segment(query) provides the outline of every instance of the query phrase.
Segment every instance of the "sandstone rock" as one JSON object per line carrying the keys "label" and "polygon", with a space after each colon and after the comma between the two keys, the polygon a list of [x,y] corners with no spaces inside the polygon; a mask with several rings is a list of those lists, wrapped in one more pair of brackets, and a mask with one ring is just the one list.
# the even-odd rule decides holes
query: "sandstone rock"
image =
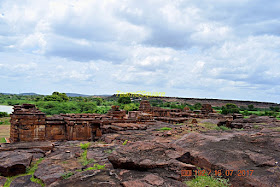
{"label": "sandstone rock", "polygon": [[20,151],[6,151],[4,152],[0,152],[0,172],[2,176],[14,176],[16,175],[25,173],[26,169],[30,164],[32,160],[33,155],[32,154]]}
{"label": "sandstone rock", "polygon": [[50,185],[50,187],[66,187],[64,186],[71,187],[120,187],[122,186],[114,171],[96,170],[89,170],[91,171],[86,171],[80,172],[70,177],[69,179],[65,180],[60,180],[55,182]]}
{"label": "sandstone rock", "polygon": [[41,187],[41,185],[33,182],[29,179],[33,176],[29,175],[25,175],[27,176],[21,176],[14,179],[10,185],[10,187]]}
{"label": "sandstone rock", "polygon": [[34,175],[35,177],[40,179],[47,185],[48,185],[54,182],[60,178],[64,173],[65,172],[63,168],[59,165],[52,165],[51,163],[45,162],[44,161],[40,164],[39,164],[38,168],[35,172]]}
{"label": "sandstone rock", "polygon": [[145,182],[146,181],[150,184],[154,186],[159,186],[163,184],[164,183],[164,179],[158,176],[153,174],[148,174],[150,175],[146,175],[144,178]]}
{"label": "sandstone rock", "polygon": [[125,187],[133,187],[131,186],[136,187],[152,187],[152,185],[146,183],[139,180],[133,180],[129,181],[126,181],[121,184]]}
{"label": "sandstone rock", "polygon": [[[233,186],[280,186],[280,169],[276,165],[276,163],[280,157],[279,147],[276,146],[279,145],[280,141],[277,137],[279,137],[279,133],[267,132],[260,133],[260,135],[257,133],[252,134],[244,131],[230,133],[226,132],[219,133],[215,132],[211,132],[203,134],[192,133],[185,135],[180,139],[174,142],[174,147],[178,151],[184,151],[188,150],[184,155],[176,159],[187,164],[192,164],[207,170],[222,170],[223,172],[227,170],[234,170],[234,175],[228,176]],[[249,170],[254,170],[253,175],[238,176],[238,172],[242,171],[246,172]],[[222,173],[223,177],[225,177],[225,173]]]}
{"label": "sandstone rock", "polygon": [[152,142],[144,142],[138,141],[140,142],[134,142],[129,144],[125,146],[121,146],[114,151],[108,157],[109,161],[113,164],[114,168],[130,169],[142,171],[147,171],[158,170],[158,173],[162,174],[163,176],[167,176],[179,179],[181,170],[190,169],[194,169],[195,166],[188,164],[183,163],[175,159],[179,157],[178,153],[173,149],[171,149],[167,146],[160,143]]}
{"label": "sandstone rock", "polygon": [[3,187],[6,182],[7,179],[4,177],[0,176],[0,187]]}

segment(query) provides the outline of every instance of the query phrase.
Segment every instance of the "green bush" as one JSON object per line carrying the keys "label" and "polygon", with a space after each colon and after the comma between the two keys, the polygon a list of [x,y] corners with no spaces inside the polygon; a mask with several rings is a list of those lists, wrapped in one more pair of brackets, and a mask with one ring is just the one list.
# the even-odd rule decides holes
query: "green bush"
{"label": "green bush", "polygon": [[0,118],[5,117],[9,117],[9,114],[6,112],[0,112]]}
{"label": "green bush", "polygon": [[225,104],[227,105],[222,107],[222,112],[220,113],[225,114],[239,113],[240,111],[238,107],[234,104],[228,103],[230,104]]}

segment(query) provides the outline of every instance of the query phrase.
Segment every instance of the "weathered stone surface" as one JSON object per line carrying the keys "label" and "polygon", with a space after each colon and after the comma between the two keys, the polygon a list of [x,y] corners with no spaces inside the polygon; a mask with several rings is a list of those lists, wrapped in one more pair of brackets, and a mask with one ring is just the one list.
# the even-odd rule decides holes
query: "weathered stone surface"
{"label": "weathered stone surface", "polygon": [[154,186],[171,187],[176,186],[180,187],[187,186],[182,182],[174,179],[169,176],[164,176],[162,172],[166,171],[161,169],[153,170],[152,173],[148,171],[127,170],[120,169],[122,170],[117,169],[116,172],[117,175],[120,180],[120,181],[124,181],[122,183],[123,186],[132,186],[136,185],[143,186]]}
{"label": "weathered stone surface", "polygon": [[32,154],[21,151],[6,151],[4,152],[0,152],[0,172],[2,176],[14,176],[16,175],[25,173],[26,169],[30,164],[32,160],[33,155]]}
{"label": "weathered stone surface", "polygon": [[54,146],[55,145],[51,142],[31,142],[33,143],[25,142],[15,142],[17,143],[7,144],[2,144],[0,148],[0,152],[3,151],[23,150],[31,150],[29,149],[37,150],[39,149],[44,151],[48,151],[53,150]]}
{"label": "weathered stone surface", "polygon": [[60,178],[64,173],[65,172],[62,166],[58,165],[52,165],[51,163],[44,160],[41,164],[39,164],[38,168],[35,172],[34,175],[35,177],[40,179],[47,185],[48,185],[54,182]]}
{"label": "weathered stone surface", "polygon": [[0,187],[3,187],[6,182],[7,179],[4,177],[0,176]]}
{"label": "weathered stone surface", "polygon": [[71,187],[117,187],[121,187],[122,186],[116,174],[112,171],[106,170],[108,171],[102,170],[92,170],[88,171],[80,172],[66,180],[62,180],[55,182],[49,186],[54,187],[66,187],[64,186]]}
{"label": "weathered stone surface", "polygon": [[25,175],[27,176],[21,176],[14,179],[10,185],[10,187],[41,187],[41,185],[33,182],[29,179],[33,176],[29,175]]}
{"label": "weathered stone surface", "polygon": [[[235,186],[280,186],[280,173],[279,162],[280,154],[279,147],[280,145],[279,132],[274,132],[270,131],[265,133],[244,132],[207,133],[204,134],[194,133],[187,134],[180,139],[174,142],[174,147],[176,147],[177,151],[187,152],[181,157],[177,159],[188,164],[193,164],[199,167],[209,170],[234,170],[234,174],[229,177],[231,183]],[[254,170],[253,174],[249,176],[238,176],[238,172],[243,171]],[[224,178],[225,174],[223,174]]]}
{"label": "weathered stone surface", "polygon": [[183,163],[175,159],[179,157],[178,153],[173,149],[171,149],[167,146],[159,143],[153,142],[135,142],[124,146],[121,146],[114,151],[108,157],[109,161],[113,164],[114,168],[130,169],[144,171],[159,170],[158,172],[165,176],[171,176],[175,178],[179,179],[181,170],[188,169],[194,169],[195,166],[188,164]]}

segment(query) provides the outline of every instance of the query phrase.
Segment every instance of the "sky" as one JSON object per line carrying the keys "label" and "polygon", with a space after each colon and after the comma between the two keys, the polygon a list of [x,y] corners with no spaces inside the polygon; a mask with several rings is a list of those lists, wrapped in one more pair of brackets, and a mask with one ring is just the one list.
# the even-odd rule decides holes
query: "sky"
{"label": "sky", "polygon": [[280,104],[280,0],[140,0],[108,0],[104,1],[96,0],[12,0],[0,0],[0,92],[9,93],[20,93],[33,92],[41,94],[50,94],[54,91],[94,95],[141,91],[152,92],[165,92],[165,96],[246,100],[276,102]]}

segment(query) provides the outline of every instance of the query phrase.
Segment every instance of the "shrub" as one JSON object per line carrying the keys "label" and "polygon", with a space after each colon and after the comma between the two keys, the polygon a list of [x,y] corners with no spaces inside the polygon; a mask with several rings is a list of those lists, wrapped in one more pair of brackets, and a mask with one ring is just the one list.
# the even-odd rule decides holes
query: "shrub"
{"label": "shrub", "polygon": [[220,113],[224,114],[235,113],[239,113],[239,108],[234,104],[228,103],[230,104],[225,104],[227,105],[222,107],[222,112]]}
{"label": "shrub", "polygon": [[9,114],[6,112],[0,112],[0,118],[3,117],[9,117]]}

